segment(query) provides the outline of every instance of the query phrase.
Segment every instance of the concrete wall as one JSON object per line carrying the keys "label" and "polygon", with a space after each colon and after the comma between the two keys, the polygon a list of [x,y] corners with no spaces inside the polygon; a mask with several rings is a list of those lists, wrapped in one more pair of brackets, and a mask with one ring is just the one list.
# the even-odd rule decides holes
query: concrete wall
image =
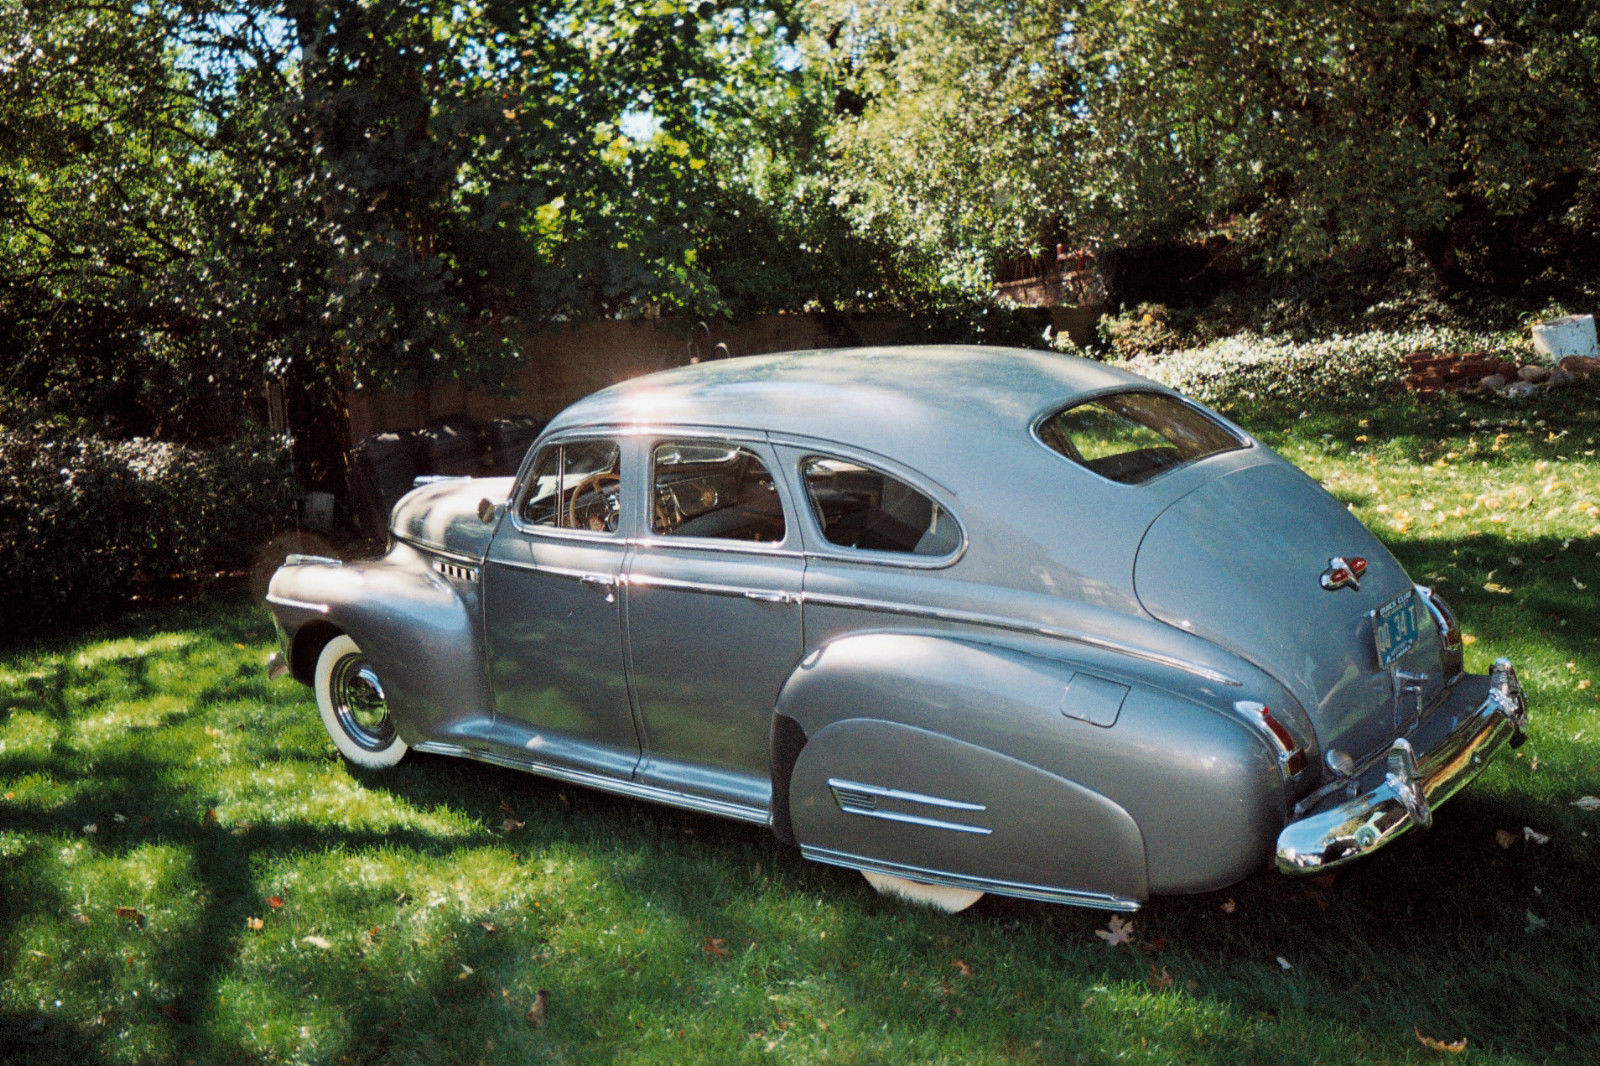
{"label": "concrete wall", "polygon": [[508,379],[509,395],[493,395],[448,385],[408,392],[359,389],[347,393],[350,445],[380,431],[417,428],[447,416],[465,416],[481,423],[520,413],[547,420],[571,402],[603,387],[653,371],[720,356],[723,344],[731,356],[825,347],[847,347],[895,343],[910,323],[899,315],[804,314],[767,316],[743,322],[706,324],[670,318],[597,321],[529,336],[521,366]]}

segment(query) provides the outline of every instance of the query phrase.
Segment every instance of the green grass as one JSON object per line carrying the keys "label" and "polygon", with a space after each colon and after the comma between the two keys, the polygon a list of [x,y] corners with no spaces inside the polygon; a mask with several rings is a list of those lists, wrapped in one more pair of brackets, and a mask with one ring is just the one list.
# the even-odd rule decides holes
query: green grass
{"label": "green grass", "polygon": [[[1522,665],[1534,712],[1534,737],[1441,811],[1436,825],[1347,870],[1308,883],[1265,871],[1220,894],[1155,900],[1134,918],[1134,945],[1106,948],[1103,913],[989,898],[959,917],[937,916],[875,897],[857,876],[808,863],[758,829],[619,800],[492,767],[414,755],[390,773],[356,773],[336,758],[305,688],[263,677],[271,627],[257,606],[235,597],[144,615],[62,644],[0,653],[0,1055],[4,1063],[1041,1063],[1592,1063],[1600,1019],[1600,815],[1570,805],[1600,787],[1600,426],[1591,400],[1575,393],[1537,409],[1383,400],[1301,411],[1292,403],[1238,405],[1232,413],[1326,483],[1389,543],[1415,576],[1441,585],[1464,619],[1473,669],[1504,653]],[[1416,1034],[1468,1044],[1458,1056],[1425,1048]],[[526,1020],[539,988],[551,992],[544,1026]]]}

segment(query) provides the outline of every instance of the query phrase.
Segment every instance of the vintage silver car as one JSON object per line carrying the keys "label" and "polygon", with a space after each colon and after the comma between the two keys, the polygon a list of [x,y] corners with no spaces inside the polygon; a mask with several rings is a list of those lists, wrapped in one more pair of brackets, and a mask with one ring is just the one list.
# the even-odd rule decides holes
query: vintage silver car
{"label": "vintage silver car", "polygon": [[417,487],[394,508],[388,553],[365,562],[294,556],[274,575],[267,598],[284,644],[272,667],[311,686],[338,751],[359,767],[389,766],[411,749],[478,759],[616,793],[764,825],[811,859],[861,871],[878,887],[954,909],[986,893],[1131,911],[1152,895],[1226,887],[1273,860],[1289,874],[1350,862],[1419,825],[1526,729],[1525,700],[1510,662],[1466,675],[1458,623],[1336,499],[1239,427],[1168,389],[1117,368],[1061,355],[982,347],[924,347],[790,353],[698,364],[629,381],[577,402],[548,425],[514,478],[446,480]]}

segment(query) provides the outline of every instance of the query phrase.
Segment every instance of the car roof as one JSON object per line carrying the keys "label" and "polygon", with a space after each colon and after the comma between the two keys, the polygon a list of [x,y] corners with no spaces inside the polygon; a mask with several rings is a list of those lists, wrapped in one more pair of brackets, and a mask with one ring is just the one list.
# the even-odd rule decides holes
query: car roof
{"label": "car roof", "polygon": [[775,434],[837,440],[888,455],[937,450],[978,433],[1006,437],[1027,436],[1034,418],[1089,393],[1131,386],[1162,388],[1133,373],[1078,357],[1012,348],[950,345],[872,347],[803,351],[734,358],[690,365],[632,379],[591,395],[567,408],[548,427],[549,433],[580,426],[681,425],[765,430]]}

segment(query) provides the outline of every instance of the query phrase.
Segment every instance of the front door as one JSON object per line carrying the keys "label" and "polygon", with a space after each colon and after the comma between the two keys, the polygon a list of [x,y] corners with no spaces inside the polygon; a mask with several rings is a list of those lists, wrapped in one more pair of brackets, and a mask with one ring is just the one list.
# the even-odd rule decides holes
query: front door
{"label": "front door", "polygon": [[639,746],[628,695],[622,635],[621,576],[629,549],[624,534],[624,445],[619,438],[591,437],[562,440],[543,445],[492,544],[484,568],[484,613],[498,740],[521,751],[528,761],[628,778],[638,762]]}

